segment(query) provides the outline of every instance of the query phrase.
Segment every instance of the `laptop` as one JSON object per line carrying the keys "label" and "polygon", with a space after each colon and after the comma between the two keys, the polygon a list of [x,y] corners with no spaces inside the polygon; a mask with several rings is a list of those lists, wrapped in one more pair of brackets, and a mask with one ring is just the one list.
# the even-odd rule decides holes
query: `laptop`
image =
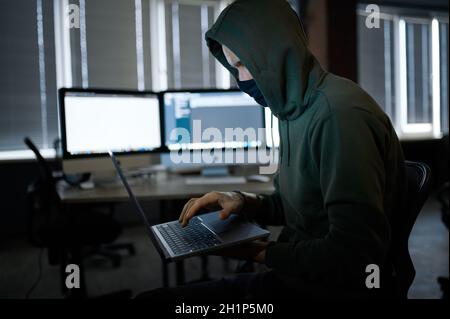
{"label": "laptop", "polygon": [[169,261],[174,261],[181,260],[185,258],[206,253],[223,248],[267,237],[270,233],[266,230],[252,223],[237,215],[231,215],[225,220],[221,220],[217,211],[195,216],[191,219],[186,227],[182,228],[178,220],[170,222],[154,225],[150,225],[142,207],[130,187],[117,159],[110,150],[109,154],[116,170],[130,198],[135,205],[143,220],[146,228],[149,233],[153,243],[164,260]]}

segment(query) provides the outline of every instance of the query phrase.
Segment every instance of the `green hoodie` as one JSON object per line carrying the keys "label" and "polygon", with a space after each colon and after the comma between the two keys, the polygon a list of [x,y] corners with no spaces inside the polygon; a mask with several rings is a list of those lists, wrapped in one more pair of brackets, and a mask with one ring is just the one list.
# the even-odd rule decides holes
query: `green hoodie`
{"label": "green hoodie", "polygon": [[266,225],[285,225],[277,242],[271,242],[266,251],[266,265],[274,270],[285,283],[295,289],[311,294],[340,293],[344,290],[353,291],[367,290],[365,283],[367,265],[376,263],[382,270],[389,262],[388,253],[391,236],[391,222],[395,215],[402,212],[406,189],[404,160],[398,139],[389,119],[373,99],[355,83],[324,71],[307,47],[307,41],[298,17],[285,0],[237,0],[223,11],[205,37],[212,54],[238,79],[237,70],[228,64],[222,51],[222,43],[236,54],[252,75],[274,115],[279,119],[279,131],[281,142],[279,167],[275,182],[276,191],[271,196],[261,196],[265,207],[255,218]]}

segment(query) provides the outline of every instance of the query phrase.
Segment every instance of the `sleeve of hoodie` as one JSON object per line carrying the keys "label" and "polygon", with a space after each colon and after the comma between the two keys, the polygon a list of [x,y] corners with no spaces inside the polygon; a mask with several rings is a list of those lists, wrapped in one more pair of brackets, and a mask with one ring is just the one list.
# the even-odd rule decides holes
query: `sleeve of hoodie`
{"label": "sleeve of hoodie", "polygon": [[365,274],[365,268],[368,264],[375,263],[381,267],[387,251],[390,228],[383,208],[385,175],[383,157],[385,138],[384,127],[370,112],[360,109],[354,108],[347,111],[331,113],[315,123],[310,132],[311,159],[319,178],[323,202],[323,208],[327,213],[329,224],[328,233],[321,238],[306,240],[297,240],[293,237],[289,243],[270,243],[266,252],[266,263],[269,267],[289,275],[300,276],[314,280],[349,279],[351,275],[360,277]]}
{"label": "sleeve of hoodie", "polygon": [[262,200],[262,208],[260,211],[256,212],[253,218],[258,223],[266,225],[285,225],[285,220],[282,203],[279,191],[278,179],[278,175],[275,175],[274,181],[275,191],[270,195],[258,195]]}

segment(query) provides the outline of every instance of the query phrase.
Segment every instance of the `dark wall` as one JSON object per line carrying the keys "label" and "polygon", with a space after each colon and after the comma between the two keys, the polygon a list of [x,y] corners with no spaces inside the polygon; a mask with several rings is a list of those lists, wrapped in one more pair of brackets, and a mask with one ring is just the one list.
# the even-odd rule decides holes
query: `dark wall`
{"label": "dark wall", "polygon": [[330,0],[327,5],[329,14],[327,29],[328,39],[328,66],[330,72],[349,79],[356,82],[357,80],[357,57],[357,22],[356,16],[357,0],[336,1]]}

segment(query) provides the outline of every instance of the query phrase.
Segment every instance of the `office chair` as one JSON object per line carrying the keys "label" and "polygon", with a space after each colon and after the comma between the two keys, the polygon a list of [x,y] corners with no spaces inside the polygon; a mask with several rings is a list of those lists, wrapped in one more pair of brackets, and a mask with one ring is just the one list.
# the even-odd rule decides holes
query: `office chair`
{"label": "office chair", "polygon": [[[441,139],[441,147],[439,151],[440,156],[441,164],[439,176],[441,179],[438,185],[440,185],[436,195],[437,199],[440,204],[441,208],[441,220],[448,230],[449,226],[449,171],[448,167],[449,159],[449,135],[447,134]],[[439,277],[438,280],[442,293],[443,293],[442,298],[447,300],[449,297],[449,276],[445,277]]]}
{"label": "office chair", "polygon": [[392,224],[392,241],[389,254],[392,265],[392,271],[393,279],[391,291],[387,292],[389,297],[404,299],[407,298],[408,291],[412,284],[416,274],[414,266],[409,252],[408,243],[411,232],[418,216],[431,191],[431,170],[426,164],[417,162],[407,161],[405,163],[408,189],[405,212],[397,222]]}
{"label": "office chair", "polygon": [[[447,181],[439,190],[437,194],[437,198],[441,206],[441,219],[448,230],[449,226],[449,182]],[[441,290],[443,294],[441,299],[449,299],[449,277],[438,277],[438,282],[440,286]]]}
{"label": "office chair", "polygon": [[[92,253],[93,254],[103,255],[111,260],[114,267],[119,267],[121,263],[121,256],[114,251],[121,250],[125,250],[131,255],[135,255],[135,248],[133,242],[115,242],[115,243],[98,246],[95,249]],[[56,156],[57,164],[59,164],[58,168],[61,172],[59,179],[61,179],[68,184],[75,187],[79,187],[81,183],[86,181],[90,179],[91,174],[87,173],[71,175],[67,175],[63,172],[61,163],[62,161],[62,157],[61,139],[57,137],[54,141],[53,145],[56,152]],[[110,216],[112,217],[114,213],[114,205],[110,203],[107,204]],[[98,207],[100,205],[105,206],[105,204],[97,204]]]}
{"label": "office chair", "polygon": [[[39,170],[39,178],[29,186],[27,190],[28,211],[27,226],[27,231],[30,242],[35,246],[48,249],[48,260],[51,265],[60,265],[61,286],[63,291],[68,297],[81,298],[87,298],[87,293],[84,278],[83,259],[88,256],[99,254],[110,258],[115,266],[119,266],[121,257],[119,254],[107,251],[102,246],[117,239],[122,231],[120,224],[110,216],[94,210],[88,207],[81,207],[75,210],[64,209],[59,199],[56,188],[57,180],[53,176],[51,167],[42,156],[37,148],[29,138],[25,138],[24,142],[33,152],[36,156]],[[65,270],[67,264],[77,264],[80,268],[80,288],[68,291],[65,284],[66,275]]]}

